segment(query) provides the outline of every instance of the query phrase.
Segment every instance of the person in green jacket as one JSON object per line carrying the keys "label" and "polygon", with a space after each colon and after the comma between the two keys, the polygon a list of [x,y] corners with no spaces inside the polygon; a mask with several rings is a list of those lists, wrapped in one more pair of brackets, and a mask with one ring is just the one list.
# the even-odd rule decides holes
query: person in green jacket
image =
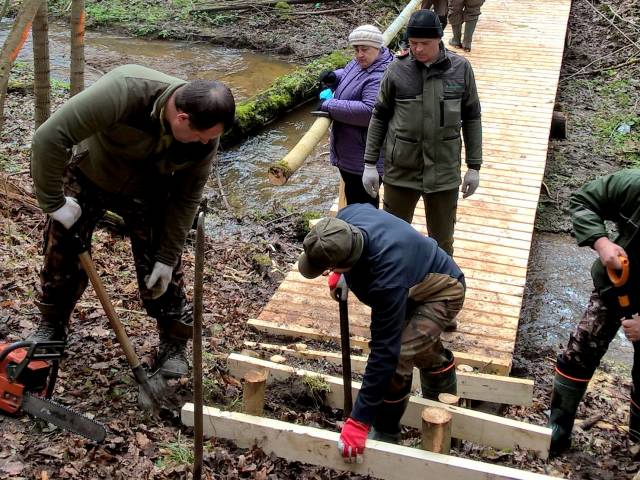
{"label": "person in green jacket", "polygon": [[153,369],[168,377],[182,376],[189,371],[184,349],[191,335],[192,313],[185,296],[181,257],[187,234],[193,222],[224,129],[232,125],[235,113],[235,102],[231,91],[221,82],[198,80],[189,82],[137,65],[126,65],[114,69],[60,107],[34,134],[32,145],[31,172],[39,205],[48,216],[44,234],[44,263],[41,273],[41,292],[36,303],[41,313],[38,329],[30,336],[31,340],[66,340],[71,313],[87,285],[87,277],[78,260],[79,244],[90,250],[93,229],[108,209],[123,217],[130,236],[138,284],[143,303],[149,315],[157,320],[160,338],[159,350]]}
{"label": "person in green jacket", "polygon": [[365,165],[362,181],[366,191],[374,198],[377,194],[379,183],[375,163],[384,144],[384,209],[410,223],[419,198],[423,197],[428,232],[449,255],[453,255],[453,236],[461,174],[462,133],[464,140],[467,171],[462,182],[463,199],[473,194],[479,183],[479,171],[482,161],[482,141],[481,110],[472,67],[464,57],[446,50],[441,39],[443,34],[439,19],[433,11],[419,10],[411,15],[407,28],[410,51],[396,58],[385,72],[369,126],[364,159]]}
{"label": "person in green jacket", "polygon": [[[484,0],[451,0],[449,7],[449,18],[451,25],[453,35],[449,42],[451,46],[464,49],[465,51],[470,52],[472,43],[473,36],[481,11],[481,7],[484,3]],[[464,36],[462,36],[462,25],[464,22]]]}
{"label": "person in green jacket", "polygon": [[[576,240],[579,246],[589,246],[597,252],[598,256],[591,269],[594,288],[585,311],[563,352],[558,355],[551,402],[550,423],[552,430],[551,455],[559,455],[571,446],[571,433],[579,404],[596,369],[621,326],[627,338],[633,343],[634,353],[630,407],[629,434],[632,441],[640,441],[640,353],[640,263],[640,169],[620,171],[597,179],[585,185],[570,198],[570,209]],[[608,220],[616,223],[618,234],[614,241],[609,239],[605,223]],[[628,277],[624,283],[623,263],[627,263]]]}

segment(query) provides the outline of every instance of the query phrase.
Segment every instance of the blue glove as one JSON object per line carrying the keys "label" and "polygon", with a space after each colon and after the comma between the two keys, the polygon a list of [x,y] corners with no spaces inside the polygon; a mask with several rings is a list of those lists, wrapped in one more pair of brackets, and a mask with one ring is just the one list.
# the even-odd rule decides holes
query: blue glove
{"label": "blue glove", "polygon": [[322,90],[319,95],[319,99],[324,101],[325,100],[333,99],[334,93],[330,88],[325,88],[327,89]]}

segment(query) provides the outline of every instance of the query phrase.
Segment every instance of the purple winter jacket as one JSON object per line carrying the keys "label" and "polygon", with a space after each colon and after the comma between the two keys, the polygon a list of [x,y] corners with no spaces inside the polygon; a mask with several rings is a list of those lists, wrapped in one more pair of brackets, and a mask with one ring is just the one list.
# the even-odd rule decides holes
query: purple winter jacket
{"label": "purple winter jacket", "polygon": [[[381,80],[384,72],[394,56],[386,47],[382,47],[379,55],[367,69],[362,69],[355,59],[350,62],[343,68],[335,71],[339,83],[334,93],[335,97],[322,103],[322,110],[328,111],[333,121],[330,138],[330,160],[332,165],[353,174],[362,175],[364,168],[364,156],[368,126],[379,90]],[[383,172],[383,156],[382,153],[376,165],[381,176]]]}

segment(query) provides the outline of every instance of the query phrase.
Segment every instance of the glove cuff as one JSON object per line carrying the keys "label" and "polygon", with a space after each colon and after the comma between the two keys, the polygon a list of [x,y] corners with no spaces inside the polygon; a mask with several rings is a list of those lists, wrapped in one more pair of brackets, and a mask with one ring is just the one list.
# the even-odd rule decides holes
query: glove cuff
{"label": "glove cuff", "polygon": [[479,164],[467,164],[467,168],[471,170],[474,170],[479,171],[481,167],[481,165]]}

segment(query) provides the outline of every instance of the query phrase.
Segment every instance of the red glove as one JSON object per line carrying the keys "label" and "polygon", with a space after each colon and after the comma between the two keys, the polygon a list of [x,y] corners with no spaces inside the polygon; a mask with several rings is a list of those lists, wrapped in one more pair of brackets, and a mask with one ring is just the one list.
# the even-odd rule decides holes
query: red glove
{"label": "red glove", "polygon": [[328,278],[328,284],[330,291],[330,295],[334,300],[338,301],[347,299],[348,289],[343,273],[331,272]]}
{"label": "red glove", "polygon": [[338,442],[338,448],[346,463],[362,463],[366,439],[370,426],[348,417],[343,427]]}

